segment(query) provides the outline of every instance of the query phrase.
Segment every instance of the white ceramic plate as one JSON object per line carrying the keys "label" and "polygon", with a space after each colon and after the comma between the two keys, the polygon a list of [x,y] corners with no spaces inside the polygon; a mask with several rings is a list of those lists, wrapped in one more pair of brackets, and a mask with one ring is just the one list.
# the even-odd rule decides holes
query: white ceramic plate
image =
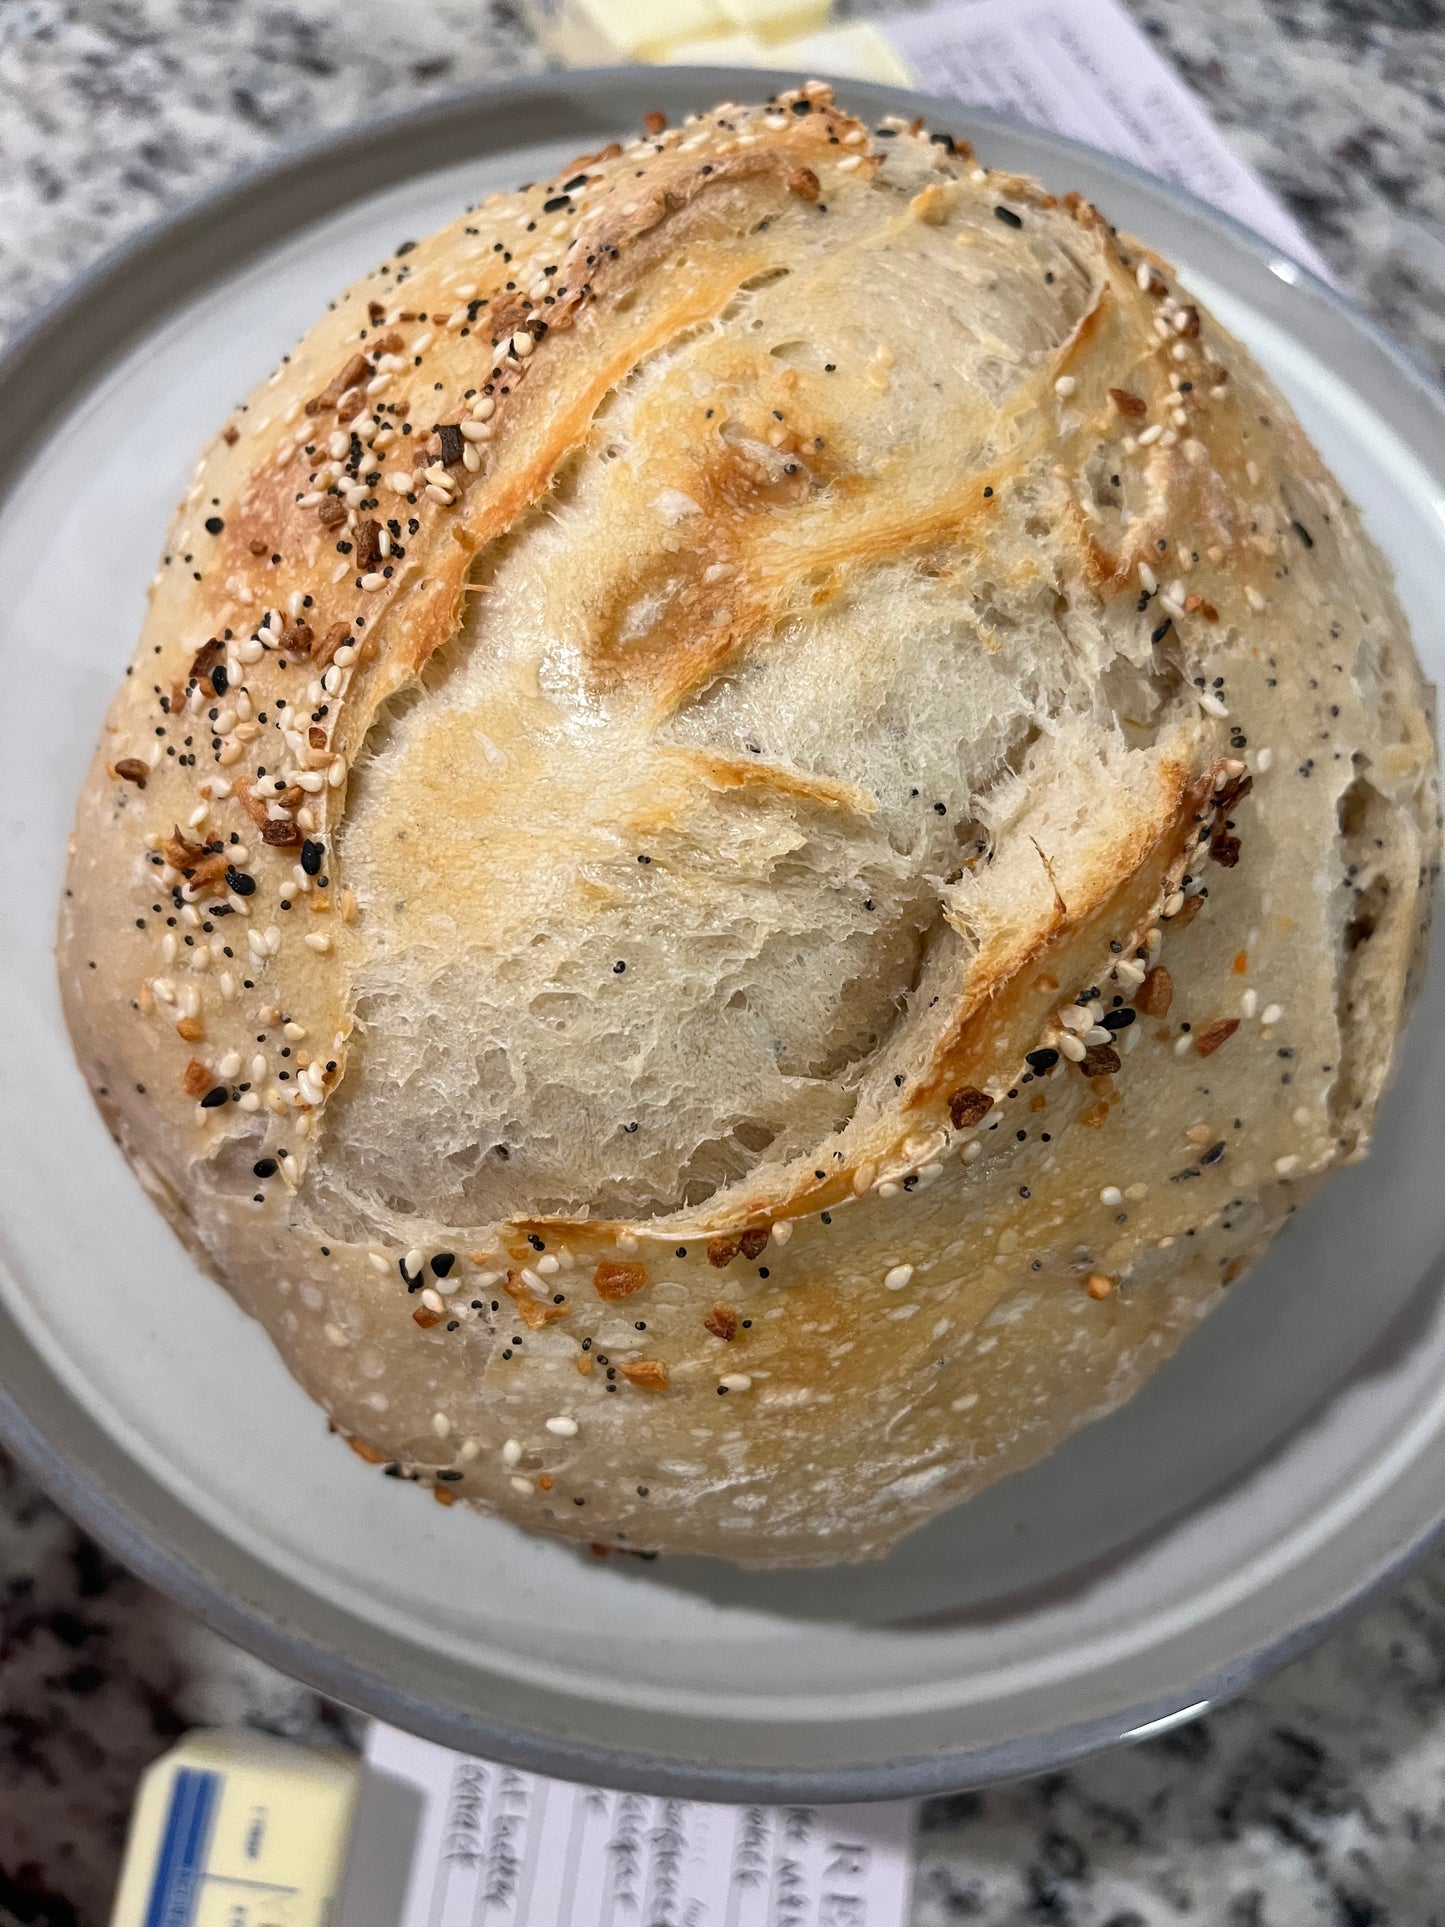
{"label": "white ceramic plate", "polygon": [[[109,693],[130,653],[167,516],[203,438],[341,287],[405,236],[426,231],[489,190],[538,176],[660,106],[676,114],[759,89],[758,75],[648,70],[556,77],[456,103],[313,150],[141,239],[46,317],[0,369],[0,415],[12,432],[0,543],[0,847],[7,918],[0,1094],[0,1431],[76,1514],[130,1562],[237,1638],[336,1695],[442,1741],[571,1777],[736,1799],[896,1796],[1031,1770],[1184,1714],[1284,1658],[1423,1547],[1445,1508],[1445,1316],[1437,1281],[1445,1240],[1445,945],[1425,992],[1371,1162],[1336,1178],[1259,1268],[1128,1408],[865,1569],[755,1576],[697,1559],[599,1562],[380,1478],[332,1439],[261,1333],[186,1259],[110,1144],[70,1058],[50,952],[73,799]],[[1327,289],[1197,204],[1083,149],[925,101],[931,124],[974,135],[988,159],[1085,192],[1168,254],[1274,373],[1390,553],[1427,667],[1445,673],[1445,416],[1430,386]],[[869,113],[919,100],[857,85],[842,91]]]}

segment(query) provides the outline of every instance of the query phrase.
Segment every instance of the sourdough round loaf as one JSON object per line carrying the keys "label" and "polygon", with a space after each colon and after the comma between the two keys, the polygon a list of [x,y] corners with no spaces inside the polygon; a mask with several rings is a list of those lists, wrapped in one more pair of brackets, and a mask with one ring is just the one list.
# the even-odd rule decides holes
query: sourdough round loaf
{"label": "sourdough round loaf", "polygon": [[532,1528],[611,1545],[796,1565],[865,1558],[1125,1399],[1236,1279],[1330,1167],[1363,1155],[1418,961],[1437,840],[1430,700],[1383,562],[1276,391],[1158,260],[1096,213],[899,122],[869,133],[815,84],[760,108],[728,108],[591,157],[398,253],[340,299],[206,449],[172,529],[142,638],[81,797],[59,943],[65,1003],[81,1064],[124,1152],[189,1247],[256,1317],[356,1451]]}

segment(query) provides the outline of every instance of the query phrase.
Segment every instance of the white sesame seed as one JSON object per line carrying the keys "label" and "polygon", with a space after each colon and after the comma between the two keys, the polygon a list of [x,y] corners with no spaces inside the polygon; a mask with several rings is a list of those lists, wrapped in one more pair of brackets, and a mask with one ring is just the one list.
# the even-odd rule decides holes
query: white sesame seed
{"label": "white sesame seed", "polygon": [[1173,1045],[1173,1053],[1177,1058],[1181,1058],[1188,1054],[1193,1044],[1193,1036],[1186,1032],[1180,1035]]}
{"label": "white sesame seed", "polygon": [[248,1091],[241,1094],[236,1101],[240,1109],[250,1114],[260,1110],[261,1100],[255,1091]]}
{"label": "white sesame seed", "polygon": [[1078,1037],[1068,1031],[1059,1036],[1058,1047],[1066,1058],[1073,1062],[1082,1062],[1087,1054],[1086,1047]]}
{"label": "white sesame seed", "polygon": [[478,422],[484,422],[490,419],[494,414],[496,405],[494,397],[483,395],[477,398],[472,404],[471,411],[472,418]]}
{"label": "white sesame seed", "polygon": [[532,353],[535,345],[532,335],[525,331],[518,331],[512,335],[510,346],[512,353],[519,359],[524,359]]}
{"label": "white sesame seed", "polygon": [[1146,262],[1140,262],[1136,269],[1136,282],[1141,291],[1148,292],[1152,284],[1152,270]]}
{"label": "white sesame seed", "polygon": [[360,578],[360,586],[364,592],[373,593],[381,589],[385,584],[386,578],[382,573],[373,571],[365,574]]}
{"label": "white sesame seed", "polygon": [[322,932],[310,932],[305,935],[304,940],[307,947],[320,954],[328,953],[332,948],[332,940],[329,934]]}
{"label": "white sesame seed", "polygon": [[1054,383],[1054,391],[1061,397],[1066,398],[1074,393],[1077,385],[1074,377],[1066,374],[1058,377]]}
{"label": "white sesame seed", "polygon": [[1140,562],[1137,571],[1141,585],[1151,596],[1158,590],[1158,579],[1153,569],[1146,562]]}
{"label": "white sesame seed", "polygon": [[385,476],[386,485],[395,493],[404,496],[412,491],[413,485],[413,479],[411,473],[400,471],[394,471]]}
{"label": "white sesame seed", "polygon": [[1106,1185],[1100,1192],[1099,1197],[1100,1203],[1107,1207],[1117,1207],[1123,1203],[1123,1194],[1119,1187],[1112,1185]]}
{"label": "white sesame seed", "polygon": [[559,1272],[560,1266],[558,1258],[551,1253],[547,1253],[538,1259],[535,1269],[538,1273],[544,1276],[550,1276]]}
{"label": "white sesame seed", "polygon": [[728,1374],[719,1380],[720,1386],[730,1392],[745,1392],[752,1388],[752,1380],[749,1375],[741,1373]]}
{"label": "white sesame seed", "polygon": [[1151,445],[1159,439],[1163,433],[1163,424],[1155,422],[1139,432],[1136,438],[1137,446],[1146,447]]}
{"label": "white sesame seed", "polygon": [[428,498],[443,506],[453,506],[455,498],[449,491],[433,483],[428,483],[424,491]]}
{"label": "white sesame seed", "polygon": [[1086,1047],[1092,1048],[1112,1044],[1114,1034],[1102,1026],[1095,1025],[1083,1035],[1083,1041]]}
{"label": "white sesame seed", "polygon": [[1258,992],[1252,988],[1246,990],[1241,996],[1241,1014],[1246,1019],[1253,1019],[1259,1008]]}
{"label": "white sesame seed", "polygon": [[447,1415],[439,1411],[433,1414],[432,1423],[432,1430],[438,1438],[445,1439],[450,1435],[451,1425]]}
{"label": "white sesame seed", "polygon": [[793,1235],[793,1226],[791,1221],[777,1221],[770,1226],[770,1233],[772,1241],[779,1246],[786,1245]]}
{"label": "white sesame seed", "polygon": [[523,1453],[522,1443],[514,1438],[509,1438],[504,1444],[501,1450],[502,1462],[508,1467],[517,1465]]}
{"label": "white sesame seed", "polygon": [[1261,774],[1267,772],[1272,765],[1273,757],[1273,752],[1271,748],[1265,747],[1257,751],[1254,758],[1256,771]]}
{"label": "white sesame seed", "polygon": [[566,1438],[574,1437],[578,1434],[579,1428],[577,1421],[571,1417],[563,1415],[550,1418],[545,1422],[545,1430],[556,1436]]}
{"label": "white sesame seed", "polygon": [[383,1275],[389,1275],[392,1268],[387,1257],[383,1254],[375,1251],[367,1253],[369,1262],[374,1270]]}
{"label": "white sesame seed", "polygon": [[886,1272],[883,1281],[885,1289],[892,1291],[900,1290],[906,1287],[914,1275],[914,1267],[906,1262],[892,1267]]}
{"label": "white sesame seed", "polygon": [[1263,611],[1267,606],[1266,598],[1255,588],[1251,585],[1247,585],[1244,592],[1248,607],[1257,613]]}
{"label": "white sesame seed", "polygon": [[982,1154],[983,1147],[981,1142],[974,1140],[965,1145],[960,1154],[960,1159],[963,1164],[970,1165],[977,1161]]}
{"label": "white sesame seed", "polygon": [[1264,1008],[1261,1017],[1261,1021],[1264,1026],[1272,1026],[1280,1022],[1285,1013],[1283,1007],[1277,1003],[1271,1003]]}
{"label": "white sesame seed", "polygon": [[1300,1162],[1299,1157],[1293,1153],[1279,1157],[1275,1160],[1273,1168],[1276,1175],[1282,1178],[1288,1176],[1296,1169]]}
{"label": "white sesame seed", "polygon": [[1183,892],[1176,890],[1167,897],[1162,907],[1161,915],[1167,920],[1172,919],[1182,908],[1185,900]]}
{"label": "white sesame seed", "polygon": [[858,1167],[853,1177],[852,1188],[855,1196],[863,1196],[871,1187],[876,1176],[876,1166],[870,1162],[865,1162]]}
{"label": "white sesame seed", "polygon": [[233,1050],[222,1057],[217,1066],[217,1076],[227,1081],[237,1078],[240,1073],[242,1061],[239,1053]]}
{"label": "white sesame seed", "polygon": [[1229,715],[1229,710],[1222,700],[1211,691],[1197,692],[1197,699],[1202,710],[1207,714],[1218,719],[1226,719]]}

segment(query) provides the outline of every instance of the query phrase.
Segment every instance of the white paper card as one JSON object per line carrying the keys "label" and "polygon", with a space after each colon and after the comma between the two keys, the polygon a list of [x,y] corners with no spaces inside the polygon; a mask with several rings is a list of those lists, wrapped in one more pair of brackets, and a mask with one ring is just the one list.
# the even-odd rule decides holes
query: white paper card
{"label": "white paper card", "polygon": [[1185,187],[1268,238],[1323,277],[1329,270],[1288,211],[1229,147],[1208,113],[1115,0],[971,0],[929,11],[880,18],[876,22],[913,70],[921,87],[1071,136]]}
{"label": "white paper card", "polygon": [[[386,1832],[377,1800],[389,1792],[410,1809],[406,1832],[414,1842],[404,1889],[386,1907],[400,1927],[903,1927],[908,1911],[912,1804],[780,1808],[723,1806],[581,1787],[460,1755],[377,1722],[370,1729],[354,1859]],[[375,1881],[365,1877],[349,1882],[340,1927],[359,1927],[374,1917]]]}

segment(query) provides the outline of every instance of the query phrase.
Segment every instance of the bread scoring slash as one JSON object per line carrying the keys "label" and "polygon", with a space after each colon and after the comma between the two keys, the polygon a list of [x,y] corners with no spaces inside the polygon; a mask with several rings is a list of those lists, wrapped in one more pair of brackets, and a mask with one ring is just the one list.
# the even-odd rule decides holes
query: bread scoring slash
{"label": "bread scoring slash", "polygon": [[206,449],[172,528],[142,637],[81,796],[59,946],[65,1003],[80,1060],[118,1141],[186,1244],[254,1316],[363,1460],[530,1527],[611,1548],[705,1552],[763,1566],[865,1559],[1124,1400],[1220,1298],[1330,1168],[1363,1155],[1418,965],[1438,842],[1430,701],[1384,563],[1277,392],[1157,258],[1081,200],[981,166],[965,144],[892,119],[868,130],[817,84],[608,147],[397,252],[332,307]]}

